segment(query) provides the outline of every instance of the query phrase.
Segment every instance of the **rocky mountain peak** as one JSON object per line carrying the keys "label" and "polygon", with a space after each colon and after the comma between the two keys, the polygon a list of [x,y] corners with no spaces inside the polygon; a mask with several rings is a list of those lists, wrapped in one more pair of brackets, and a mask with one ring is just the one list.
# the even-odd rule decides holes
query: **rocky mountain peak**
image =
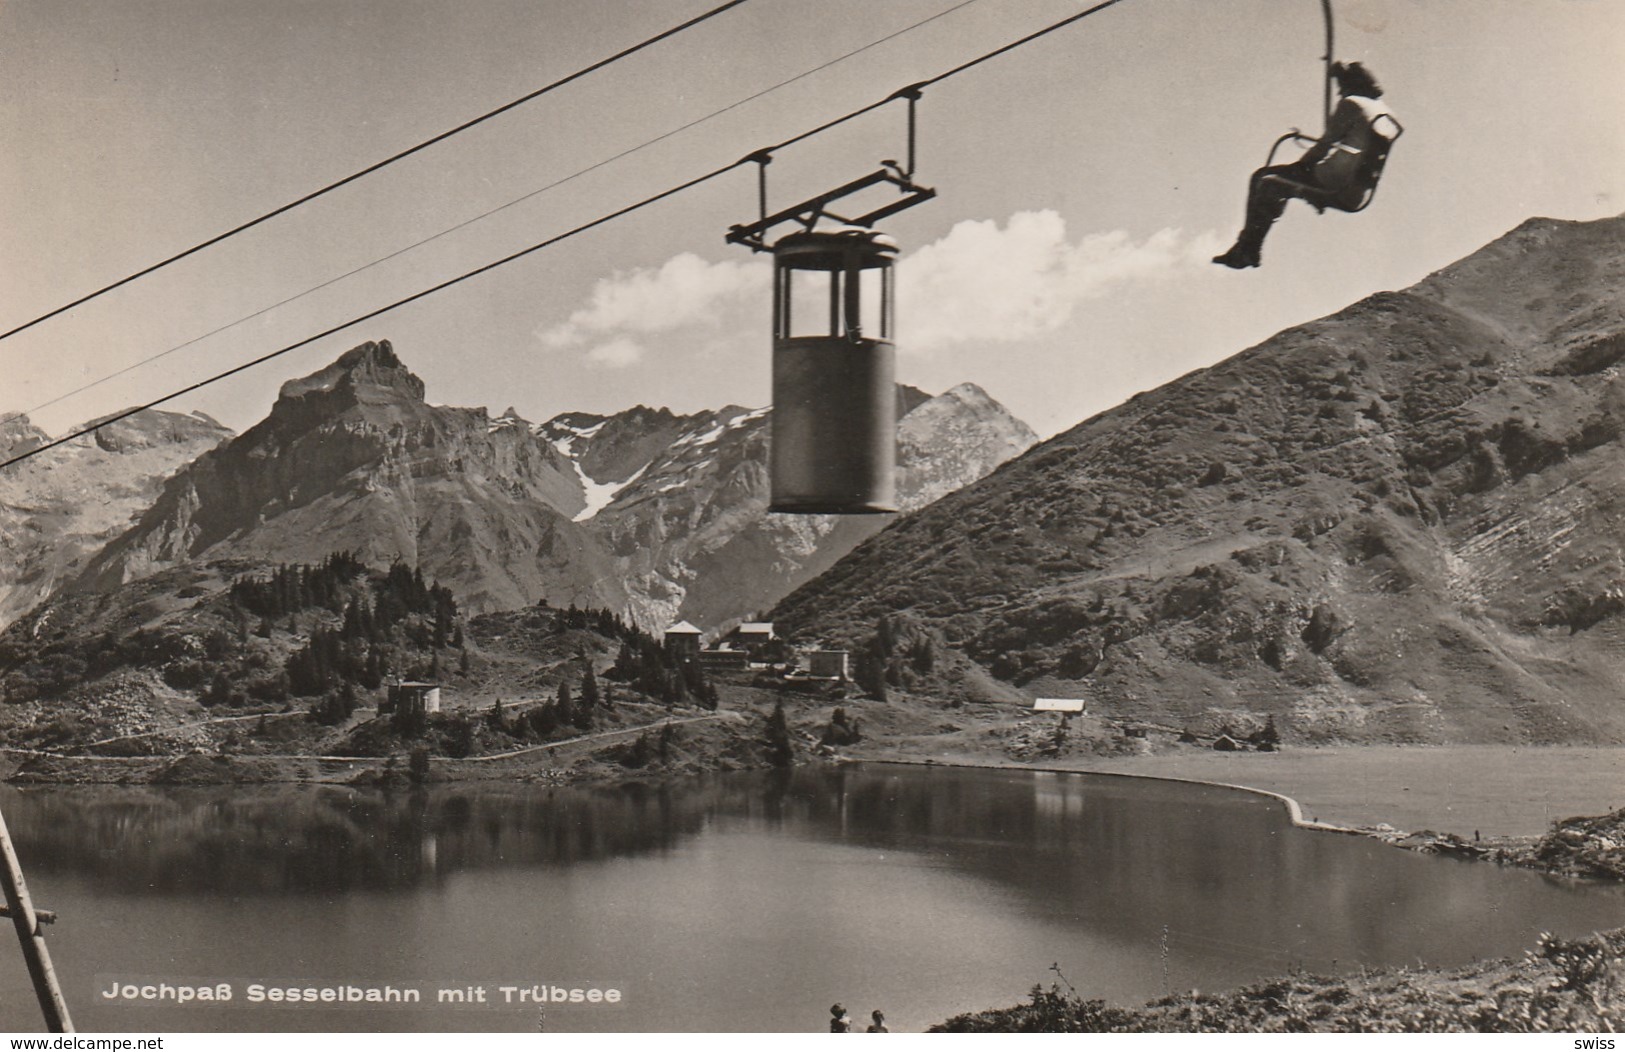
{"label": "rocky mountain peak", "polygon": [[[570,525],[569,516],[582,505],[582,487],[570,465],[522,421],[492,420],[485,409],[432,406],[425,401],[425,385],[398,358],[388,340],[357,345],[323,369],[285,384],[267,419],[178,472],[137,525],[104,549],[87,567],[75,587],[103,591],[183,562],[221,557],[278,562],[318,562],[333,551],[348,550],[375,566],[405,558],[452,587],[476,610],[524,605],[545,594],[615,606],[620,596],[614,585],[576,590],[572,557],[591,568],[591,543]],[[591,582],[606,576],[600,567],[580,574]]]}
{"label": "rocky mountain peak", "polygon": [[986,391],[976,384],[971,382],[964,382],[953,387],[938,397],[955,399],[967,405],[984,406],[996,404]]}
{"label": "rocky mountain peak", "polygon": [[922,405],[932,400],[933,396],[926,392],[907,384],[897,384],[896,416],[900,420]]}
{"label": "rocky mountain peak", "polygon": [[1004,462],[1026,451],[1038,441],[1035,433],[977,385],[964,382],[919,404],[900,420],[898,429],[899,471],[898,479],[901,505],[906,512],[922,508],[949,493],[979,479]]}
{"label": "rocky mountain peak", "polygon": [[[43,453],[0,473],[0,626],[49,596],[79,571],[93,552],[126,529],[157,497],[165,480],[178,469],[231,436],[232,432],[204,414],[182,414],[148,409]],[[19,453],[46,443],[48,436],[19,414],[0,421],[0,453]]]}
{"label": "rocky mountain peak", "polygon": [[76,444],[91,445],[109,453],[126,454],[167,445],[197,446],[205,447],[231,437],[233,431],[206,414],[198,412],[184,414],[152,409],[145,409],[123,418],[104,423],[117,413],[90,421],[75,430],[96,427],[92,433],[76,440]]}
{"label": "rocky mountain peak", "polygon": [[[285,384],[269,418],[178,472],[140,522],[89,562],[75,587],[103,591],[188,561],[316,562],[338,549],[380,566],[403,557],[450,586],[472,610],[504,609],[537,601],[614,607],[657,629],[676,613],[715,625],[772,602],[885,524],[766,515],[769,409],[732,406],[686,414],[640,404],[612,414],[566,412],[533,427],[512,406],[494,417],[487,409],[429,405],[422,382],[406,368],[387,340],[355,346],[323,369]],[[900,439],[910,507],[973,480],[1033,442],[1031,433],[978,388],[966,384],[940,397],[899,385]],[[146,436],[138,430],[116,439],[132,449]]]}
{"label": "rocky mountain peak", "polygon": [[280,388],[279,402],[339,394],[346,395],[356,403],[404,400],[410,402],[423,402],[426,388],[422,380],[408,370],[396,355],[389,340],[367,342],[346,352],[330,365],[305,377],[289,381]]}
{"label": "rocky mountain peak", "polygon": [[1024,430],[1025,425],[1009,416],[1008,411],[976,384],[966,381],[934,397],[930,397],[916,404],[901,420],[905,423],[913,418],[916,427],[928,417],[960,416],[967,419],[986,420],[996,419],[1011,421]]}
{"label": "rocky mountain peak", "polygon": [[49,436],[31,422],[27,415],[22,413],[11,413],[0,417],[0,459],[23,454],[49,441]]}
{"label": "rocky mountain peak", "polygon": [[673,441],[708,413],[682,417],[666,407],[652,408],[641,404],[611,415],[571,412],[558,415],[538,428],[538,434],[552,442],[559,451],[575,460],[585,481],[600,484],[627,481]]}
{"label": "rocky mountain peak", "polygon": [[582,431],[602,422],[607,419],[606,415],[581,411],[570,411],[558,415],[546,422],[537,426],[537,432],[553,438]]}

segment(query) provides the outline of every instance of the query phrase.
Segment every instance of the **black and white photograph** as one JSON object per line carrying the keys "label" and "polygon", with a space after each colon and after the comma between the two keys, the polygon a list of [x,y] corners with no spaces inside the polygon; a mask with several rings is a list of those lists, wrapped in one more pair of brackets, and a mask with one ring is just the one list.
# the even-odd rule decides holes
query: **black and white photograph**
{"label": "black and white photograph", "polygon": [[1625,1017],[1625,12],[1621,0],[0,0],[0,884],[0,1033],[126,1034],[140,1050],[186,1034],[365,1034],[1563,1033],[1563,1047],[1609,1049]]}

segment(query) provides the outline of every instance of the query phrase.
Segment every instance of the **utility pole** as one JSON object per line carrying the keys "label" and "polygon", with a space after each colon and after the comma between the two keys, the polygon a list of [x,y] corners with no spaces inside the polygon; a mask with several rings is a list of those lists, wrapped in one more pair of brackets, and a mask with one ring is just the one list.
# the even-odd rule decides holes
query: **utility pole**
{"label": "utility pole", "polygon": [[0,813],[0,860],[7,910],[14,924],[31,979],[49,1031],[55,1033],[73,1032],[73,1026],[52,966],[42,929],[41,917],[36,913],[27,890],[20,863],[3,818]]}

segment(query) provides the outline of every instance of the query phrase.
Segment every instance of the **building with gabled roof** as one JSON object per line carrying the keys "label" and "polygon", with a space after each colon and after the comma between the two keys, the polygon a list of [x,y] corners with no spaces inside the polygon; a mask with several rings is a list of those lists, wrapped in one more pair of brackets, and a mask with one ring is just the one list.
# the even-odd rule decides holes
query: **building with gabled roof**
{"label": "building with gabled roof", "polygon": [[668,652],[676,654],[695,654],[699,653],[702,630],[684,620],[667,627],[663,634],[663,645]]}
{"label": "building with gabled roof", "polygon": [[770,622],[743,622],[730,631],[725,638],[729,641],[742,645],[749,645],[772,642],[777,638],[774,629],[774,624]]}

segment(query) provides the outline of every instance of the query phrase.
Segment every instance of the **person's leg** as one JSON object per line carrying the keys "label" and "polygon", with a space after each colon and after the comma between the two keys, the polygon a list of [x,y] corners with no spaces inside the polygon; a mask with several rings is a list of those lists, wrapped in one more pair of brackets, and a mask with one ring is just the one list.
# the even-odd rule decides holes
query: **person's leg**
{"label": "person's leg", "polygon": [[1244,229],[1238,234],[1235,244],[1223,255],[1214,257],[1214,262],[1237,269],[1259,266],[1262,243],[1273,224],[1283,212],[1286,202],[1295,196],[1290,188],[1268,177],[1277,176],[1294,181],[1301,181],[1305,176],[1297,164],[1266,167],[1254,172],[1250,179]]}

